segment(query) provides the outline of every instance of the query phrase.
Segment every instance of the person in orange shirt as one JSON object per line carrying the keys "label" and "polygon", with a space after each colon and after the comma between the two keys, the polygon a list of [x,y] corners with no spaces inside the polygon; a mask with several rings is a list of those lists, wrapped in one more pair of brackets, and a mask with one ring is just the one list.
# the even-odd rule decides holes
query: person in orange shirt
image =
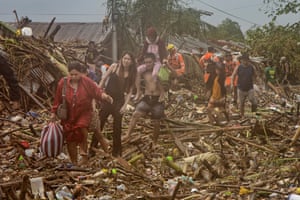
{"label": "person in orange shirt", "polygon": [[226,88],[228,93],[234,92],[233,93],[233,104],[237,105],[237,78],[239,77],[235,77],[235,79],[233,83],[233,87],[231,92],[231,88],[232,74],[235,68],[241,64],[237,61],[234,61],[232,56],[229,52],[225,54],[225,58],[223,64],[224,62],[226,76],[225,85]]}
{"label": "person in orange shirt", "polygon": [[175,45],[171,44],[170,43],[167,47],[167,49],[169,53],[168,58],[167,56],[169,66],[171,66],[175,71],[178,77],[182,76],[185,72],[185,65],[184,60],[182,54],[178,53],[176,48]]}
{"label": "person in orange shirt", "polygon": [[167,58],[167,63],[169,67],[170,68],[174,71],[176,75],[175,76],[173,82],[174,85],[177,85],[178,82],[185,82],[185,81],[183,77],[185,73],[185,63],[182,54],[178,53],[176,48],[174,44],[168,44],[167,49],[169,53],[168,57]]}
{"label": "person in orange shirt", "polygon": [[207,51],[199,60],[199,63],[202,70],[203,70],[204,76],[204,83],[208,83],[207,82],[209,78],[209,75],[211,71],[214,71],[214,69],[210,71],[210,69],[208,67],[210,62],[213,61],[218,62],[218,60],[214,60],[218,58],[216,56],[215,58],[214,52],[215,54],[215,49],[213,47],[209,47],[208,46]]}

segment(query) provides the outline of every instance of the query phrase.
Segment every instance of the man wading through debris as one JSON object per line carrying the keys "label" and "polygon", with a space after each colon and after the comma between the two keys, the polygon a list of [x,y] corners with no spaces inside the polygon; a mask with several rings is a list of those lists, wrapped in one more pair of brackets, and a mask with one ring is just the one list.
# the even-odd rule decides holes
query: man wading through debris
{"label": "man wading through debris", "polygon": [[164,91],[160,81],[155,80],[155,79],[152,75],[154,69],[155,61],[155,55],[152,53],[146,53],[144,57],[144,62],[146,67],[145,71],[141,72],[138,68],[137,84],[138,82],[137,89],[137,99],[140,99],[141,95],[141,79],[143,78],[145,86],[144,96],[141,100],[137,105],[134,113],[130,122],[127,134],[125,137],[127,139],[129,138],[135,126],[138,119],[149,113],[150,113],[153,120],[153,125],[154,129],[153,138],[155,144],[159,136],[160,126],[160,121],[164,116]]}
{"label": "man wading through debris", "polygon": [[[238,77],[238,85],[237,83],[238,91],[238,96],[240,112],[242,119],[244,116],[244,111],[245,101],[247,97],[251,103],[251,110],[252,112],[256,112],[257,106],[257,101],[255,96],[253,79],[254,81],[255,77],[255,72],[254,68],[250,62],[249,56],[247,54],[243,54],[240,58],[240,60],[241,64],[235,69],[232,75],[232,79],[233,81],[237,75]],[[233,82],[231,82],[231,88],[233,88]]]}

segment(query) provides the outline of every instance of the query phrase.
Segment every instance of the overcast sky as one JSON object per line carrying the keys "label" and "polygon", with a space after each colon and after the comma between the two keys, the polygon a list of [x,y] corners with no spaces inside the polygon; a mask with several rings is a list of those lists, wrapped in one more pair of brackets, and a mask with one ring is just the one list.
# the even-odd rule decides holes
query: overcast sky
{"label": "overcast sky", "polygon": [[[102,20],[106,13],[106,0],[0,0],[0,21],[12,22],[15,21],[15,17],[12,11],[15,9],[20,17],[23,16],[27,16],[35,22],[50,22],[53,17],[56,17],[56,22],[93,22],[102,21]],[[188,0],[189,4],[187,6],[215,13],[211,16],[204,16],[202,19],[214,25],[220,24],[225,18],[229,18],[234,21],[238,22],[242,30],[246,31],[254,25],[263,25],[269,22],[271,20],[259,9],[265,9],[266,7],[262,0]],[[295,15],[283,16],[278,19],[277,24],[282,24],[293,23],[300,20],[300,14],[293,14]]]}

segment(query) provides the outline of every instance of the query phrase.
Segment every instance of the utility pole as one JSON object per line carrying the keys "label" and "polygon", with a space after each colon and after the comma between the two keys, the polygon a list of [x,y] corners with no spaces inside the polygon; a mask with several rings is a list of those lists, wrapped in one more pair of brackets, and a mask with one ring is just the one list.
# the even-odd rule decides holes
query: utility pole
{"label": "utility pole", "polygon": [[117,46],[118,48],[117,41],[117,28],[118,14],[116,8],[116,0],[112,0],[112,16],[111,14],[112,18],[112,58],[113,62],[117,62],[118,56],[118,51]]}

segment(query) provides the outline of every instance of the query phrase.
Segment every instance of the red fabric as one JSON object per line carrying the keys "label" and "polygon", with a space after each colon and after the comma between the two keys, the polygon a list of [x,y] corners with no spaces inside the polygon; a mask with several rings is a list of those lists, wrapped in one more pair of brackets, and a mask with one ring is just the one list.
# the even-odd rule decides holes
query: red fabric
{"label": "red fabric", "polygon": [[[66,95],[66,99],[68,110],[68,120],[62,120],[61,123],[63,127],[66,141],[73,142],[82,142],[83,136],[79,129],[83,128],[87,128],[92,118],[92,110],[93,112],[92,103],[92,99],[101,100],[102,91],[93,81],[86,77],[82,76],[78,83],[78,87],[76,93],[70,84],[70,76],[67,80]],[[63,79],[61,79],[58,84],[53,106],[51,112],[56,113],[58,106],[62,101],[62,95]]]}

